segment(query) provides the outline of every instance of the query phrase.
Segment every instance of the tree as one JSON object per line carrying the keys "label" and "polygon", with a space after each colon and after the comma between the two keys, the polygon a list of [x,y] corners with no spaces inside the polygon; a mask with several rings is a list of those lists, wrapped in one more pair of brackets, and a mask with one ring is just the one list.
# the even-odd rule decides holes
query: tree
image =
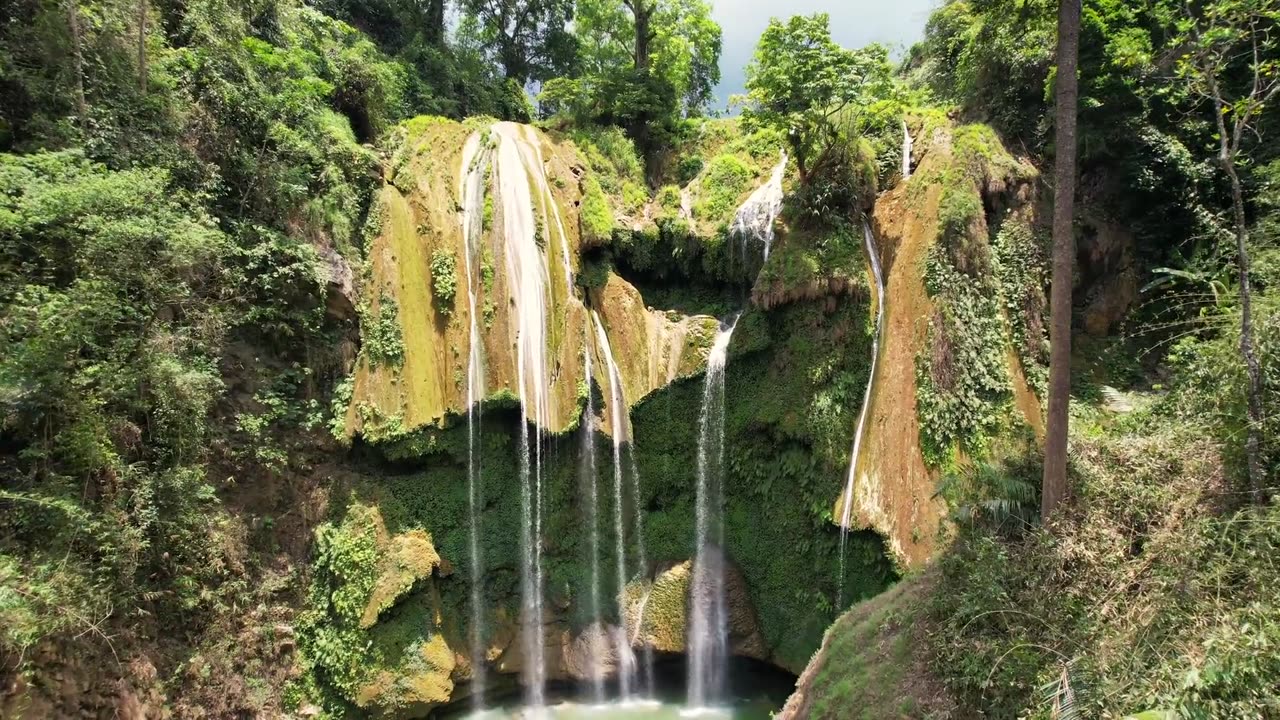
{"label": "tree", "polygon": [[814,169],[812,165],[837,138],[835,119],[847,110],[863,107],[887,93],[891,85],[891,69],[886,48],[875,43],[857,51],[844,48],[831,39],[828,14],[819,13],[809,16],[794,16],[785,23],[772,19],[759,42],[753,59],[747,69],[747,97],[743,115],[748,123],[774,128],[787,136],[802,182],[806,182]]}
{"label": "tree", "polygon": [[77,0],[66,0],[67,16],[68,27],[71,41],[75,98],[78,123],[83,127],[88,120],[84,81],[84,63],[82,46],[83,42],[80,28],[79,11]]}
{"label": "tree", "polygon": [[707,0],[581,0],[577,6],[574,31],[579,40],[582,75],[587,78],[601,78],[613,72],[625,71],[625,67],[650,75],[672,87],[680,105],[672,110],[690,117],[701,114],[710,102],[712,89],[719,81],[719,58],[722,47],[721,29],[711,16],[711,7]]}
{"label": "tree", "polygon": [[1076,178],[1078,82],[1077,77],[1081,8],[1080,0],[1060,0],[1058,25],[1057,66],[1055,86],[1055,176],[1052,242],[1051,310],[1049,404],[1041,505],[1042,518],[1047,521],[1066,495],[1070,381],[1073,260],[1075,248],[1073,222]]}
{"label": "tree", "polygon": [[719,81],[720,27],[711,17],[711,7],[707,0],[579,0],[572,29],[577,39],[579,76],[551,81],[540,98],[544,109],[567,114],[575,120],[621,125],[635,142],[652,169],[658,154],[666,147],[679,119],[703,114],[711,99],[712,88]]}
{"label": "tree", "polygon": [[145,94],[147,90],[148,75],[146,47],[148,0],[138,0],[137,21],[138,29],[137,52],[139,93]]}
{"label": "tree", "polygon": [[577,55],[573,34],[568,31],[567,24],[573,19],[574,7],[572,0],[463,0],[464,10],[478,20],[480,44],[502,68],[508,80],[514,80],[522,86],[529,80],[542,81],[569,73]]}
{"label": "tree", "polygon": [[1189,90],[1212,107],[1216,132],[1216,163],[1229,180],[1241,317],[1240,351],[1248,378],[1246,391],[1248,422],[1246,461],[1254,501],[1260,505],[1266,501],[1264,473],[1261,458],[1261,428],[1264,420],[1262,371],[1254,338],[1249,242],[1243,186],[1239,171],[1242,145],[1248,135],[1256,135],[1264,111],[1280,92],[1280,62],[1275,59],[1277,47],[1276,33],[1280,31],[1280,3],[1275,0],[1218,0],[1198,10],[1185,1],[1179,27],[1182,32],[1181,45],[1186,49],[1178,64],[1178,75],[1188,83]]}

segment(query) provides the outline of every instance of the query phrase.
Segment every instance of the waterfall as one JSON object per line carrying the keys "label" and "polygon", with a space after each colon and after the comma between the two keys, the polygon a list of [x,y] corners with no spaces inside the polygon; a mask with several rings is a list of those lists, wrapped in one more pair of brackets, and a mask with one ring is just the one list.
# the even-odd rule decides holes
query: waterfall
{"label": "waterfall", "polygon": [[599,704],[604,701],[604,677],[601,663],[604,653],[600,642],[604,635],[601,611],[600,564],[598,514],[598,478],[595,451],[595,418],[594,395],[589,386],[594,375],[589,341],[584,347],[584,359],[585,375],[588,386],[587,401],[582,424],[582,467],[587,497],[587,522],[590,529],[589,551],[590,555],[590,573],[589,608],[591,616],[602,632],[591,633],[591,661],[590,676],[594,703]]}
{"label": "waterfall", "polygon": [[521,481],[521,560],[522,640],[526,665],[523,678],[529,703],[535,710],[544,707],[546,682],[542,556],[542,435],[551,415],[547,350],[547,305],[550,281],[546,258],[541,247],[529,178],[543,177],[545,171],[518,124],[501,121],[492,127],[497,140],[495,166],[505,250],[505,267],[516,314],[516,382],[521,408],[519,470]]}
{"label": "waterfall", "polygon": [[[635,459],[634,438],[630,438],[626,451],[629,462],[631,481],[630,485],[633,514],[635,545],[638,568],[642,574],[647,571],[648,563],[643,526],[642,506],[640,498],[639,473]],[[653,667],[654,663],[652,646],[647,642],[642,642],[641,647],[643,663],[640,668],[643,672],[641,678],[646,694],[652,695],[654,687]],[[638,609],[635,628],[632,634],[631,643],[633,647],[643,630],[644,612],[648,602],[647,592]],[[619,396],[624,395],[621,391],[621,378],[618,374]],[[623,397],[623,407],[625,408],[625,397]]]}
{"label": "waterfall", "polygon": [[[629,443],[628,410],[621,376],[612,353],[607,335],[597,313],[592,310],[592,318],[596,329],[598,344],[606,362],[609,388],[609,408],[613,441],[614,491],[614,510],[616,569],[619,604],[619,616],[625,625],[626,613],[621,605],[628,576],[626,565],[626,543],[623,457],[625,441]],[[636,680],[636,662],[630,638],[625,627],[618,633],[619,679],[619,692],[623,700],[631,698]],[[639,502],[638,474],[631,458],[632,482],[630,490],[634,512],[634,533],[637,560],[642,571],[646,562]],[[652,650],[645,644],[643,678],[647,692],[652,690]]]}
{"label": "waterfall", "polygon": [[775,234],[775,222],[782,208],[784,195],[782,183],[787,163],[787,156],[784,150],[779,161],[773,169],[769,180],[754,191],[737,210],[730,226],[731,233],[738,236],[742,242],[743,255],[745,259],[747,241],[753,239],[762,243],[764,259],[768,259]]}
{"label": "waterfall", "polygon": [[543,216],[544,220],[549,216],[554,222],[560,239],[562,267],[566,283],[566,292],[572,293],[574,284],[567,237],[560,213],[546,176],[543,156],[541,150],[541,142],[534,129],[528,126],[519,126],[526,137],[526,147],[532,150],[532,156],[529,160],[533,165],[534,171],[530,173],[531,178],[538,188],[540,199],[544,209]]}
{"label": "waterfall", "polygon": [[902,122],[903,135],[902,158],[902,180],[905,181],[911,178],[911,159],[913,146],[913,142],[905,118]]}
{"label": "waterfall", "polygon": [[476,253],[481,231],[486,188],[484,182],[489,153],[483,152],[480,134],[474,132],[467,140],[462,152],[461,219],[470,324],[467,382],[468,487],[470,572],[472,696],[475,710],[484,709],[485,681],[485,655],[483,625],[482,567],[480,553],[480,537],[479,488],[482,470],[476,460],[476,427],[479,423],[478,403],[483,395],[483,378],[476,296]]}
{"label": "waterfall", "polygon": [[855,433],[843,503],[841,523],[840,562],[840,575],[837,607],[843,609],[843,592],[845,576],[845,549],[852,516],[853,495],[859,456],[868,413],[878,360],[879,346],[883,323],[885,300],[885,288],[880,261],[873,234],[869,222],[864,219],[864,243],[877,287],[877,311],[875,332],[873,336],[870,371]]}
{"label": "waterfall", "polygon": [[709,354],[699,424],[696,515],[696,552],[690,590],[691,618],[687,642],[689,657],[689,705],[702,709],[723,699],[727,659],[727,611],[725,593],[723,544],[724,416],[725,376],[727,352],[739,315],[735,315],[722,325]]}

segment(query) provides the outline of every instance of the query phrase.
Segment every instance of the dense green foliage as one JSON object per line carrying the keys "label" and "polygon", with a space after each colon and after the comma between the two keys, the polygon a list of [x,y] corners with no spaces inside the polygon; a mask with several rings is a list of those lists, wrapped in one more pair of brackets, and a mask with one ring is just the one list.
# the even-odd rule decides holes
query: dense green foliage
{"label": "dense green foliage", "polygon": [[[451,116],[533,120],[577,148],[552,192],[580,200],[579,297],[592,304],[614,270],[636,283],[646,306],[725,316],[753,297],[735,335],[726,388],[726,546],[745,576],[771,660],[798,671],[837,612],[835,597],[871,598],[898,577],[879,536],[853,533],[843,577],[830,502],[842,490],[872,340],[861,227],[877,192],[898,180],[903,116],[923,149],[951,154],[899,194],[909,212],[937,192],[936,239],[920,268],[933,316],[914,319],[927,347],[914,366],[921,448],[955,520],[953,542],[905,620],[892,603],[835,626],[817,714],[834,718],[869,694],[914,713],[889,687],[926,671],[964,708],[992,717],[1040,717],[1070,689],[1085,716],[1168,709],[1188,718],[1255,718],[1278,714],[1277,504],[1241,507],[1246,376],[1239,357],[1241,315],[1226,168],[1240,172],[1250,232],[1264,414],[1259,431],[1268,478],[1280,473],[1280,150],[1269,132],[1241,132],[1236,157],[1220,162],[1216,121],[1247,118],[1249,128],[1273,126],[1280,11],[1274,0],[1085,0],[1081,55],[1082,214],[1077,273],[1078,317],[1128,273],[1127,336],[1083,343],[1075,379],[1074,500],[1052,528],[1036,527],[1033,432],[1012,420],[1014,355],[1034,389],[1043,389],[1046,355],[1043,185],[1032,165],[1049,161],[1055,3],[1048,0],[947,0],[895,78],[886,48],[837,46],[826,15],[771,20],[754,54],[742,119],[706,119],[720,72],[721,33],[707,0],[93,0],[13,0],[0,8],[0,656],[6,686],[66,694],[53,716],[119,712],[101,703],[132,688],[179,717],[413,712],[449,700],[469,631],[467,429],[456,416],[412,433],[394,416],[344,449],[355,358],[395,367],[417,351],[392,288],[375,288],[369,247],[392,214],[373,199],[386,182],[406,189],[419,181],[393,139]],[[693,555],[700,379],[683,379],[633,408],[639,496],[623,502],[642,513],[652,573]],[[509,637],[519,614],[519,421],[506,391],[486,402],[478,444],[482,533],[486,636]],[[544,437],[545,568],[550,612],[570,631],[590,622],[579,437]],[[785,149],[794,168],[768,262],[730,228],[736,210]],[[414,266],[443,327],[456,320],[460,257],[439,248]],[[910,637],[933,655],[931,667],[913,664],[902,622],[928,626]],[[499,280],[487,246],[477,272],[489,294]],[[873,671],[862,648],[875,637],[888,641]],[[1216,88],[1235,101],[1213,110],[1203,97]],[[482,321],[492,327],[501,309],[487,298]],[[612,499],[596,519],[610,537]],[[486,197],[484,229],[502,212]],[[384,411],[362,401],[357,418]],[[1264,38],[1255,53],[1244,25]],[[599,460],[613,448],[592,437]]]}
{"label": "dense green foliage", "polygon": [[[1101,439],[1076,438],[1076,503],[1050,531],[1039,528],[1004,538],[983,526],[966,526],[956,548],[941,565],[942,583],[934,597],[932,611],[940,624],[937,670],[962,700],[997,717],[1013,717],[1048,706],[1044,693],[1058,693],[1064,666],[1078,709],[1086,715],[1137,712],[1151,708],[1177,709],[1181,717],[1247,718],[1269,716],[1275,709],[1277,611],[1274,599],[1275,567],[1268,559],[1277,545],[1275,508],[1218,515],[1210,510],[1223,504],[1224,478],[1216,447],[1183,426],[1162,430],[1141,424]],[[1038,468],[1033,464],[1023,477],[1034,483]]]}
{"label": "dense green foliage", "polygon": [[660,173],[662,157],[678,134],[682,119],[704,115],[712,99],[712,89],[720,78],[721,30],[711,18],[711,3],[702,0],[578,0],[572,29],[579,55],[573,72],[547,81],[539,97],[546,111],[583,127],[594,123],[625,128],[646,159],[651,177]]}
{"label": "dense green foliage", "polygon": [[833,117],[845,112],[859,112],[890,91],[890,68],[887,48],[874,44],[858,51],[841,47],[831,39],[828,14],[819,13],[812,16],[794,16],[785,23],[773,18],[760,39],[753,61],[747,68],[747,94],[743,117],[750,123],[771,127],[786,136],[802,180],[816,170],[814,166],[839,139]]}

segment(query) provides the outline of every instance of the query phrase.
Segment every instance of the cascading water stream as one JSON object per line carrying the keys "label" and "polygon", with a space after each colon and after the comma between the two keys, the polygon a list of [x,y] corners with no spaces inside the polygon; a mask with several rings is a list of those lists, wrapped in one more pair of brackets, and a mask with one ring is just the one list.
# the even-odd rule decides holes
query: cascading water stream
{"label": "cascading water stream", "polygon": [[885,288],[880,261],[873,234],[869,223],[864,219],[864,242],[877,289],[877,309],[875,331],[873,336],[870,371],[855,433],[846,488],[843,497],[841,525],[840,559],[839,566],[840,572],[837,608],[843,609],[843,594],[845,571],[845,555],[847,538],[852,518],[853,497],[859,456],[876,373],[885,306]]}
{"label": "cascading water stream", "polygon": [[[592,317],[596,331],[598,345],[605,360],[610,395],[608,407],[610,415],[613,452],[614,483],[613,488],[615,535],[616,533],[615,558],[617,589],[620,604],[627,578],[626,563],[624,504],[624,484],[621,449],[625,430],[623,419],[626,406],[622,398],[621,385],[606,332],[597,314],[592,310]],[[617,637],[619,695],[624,700],[631,698],[635,672],[635,658],[624,628]],[[620,606],[619,618],[626,618]]]}
{"label": "cascading water stream", "polygon": [[696,549],[690,593],[692,614],[688,642],[689,664],[688,703],[695,708],[705,708],[723,699],[728,651],[723,545],[724,415],[725,375],[728,347],[740,315],[735,315],[722,325],[709,354],[699,424],[696,517]]}
{"label": "cascading water stream", "polygon": [[901,172],[903,181],[909,180],[911,176],[911,161],[913,146],[913,140],[906,122],[904,118],[902,122],[903,135],[902,158],[902,170]]}
{"label": "cascading water stream", "polygon": [[743,257],[745,260],[747,240],[754,239],[762,243],[764,260],[768,259],[775,236],[775,222],[782,209],[784,195],[783,182],[788,158],[784,150],[778,163],[773,169],[768,181],[756,189],[737,210],[730,227],[731,232],[742,240]]}
{"label": "cascading water stream", "polygon": [[528,704],[536,711],[544,707],[546,682],[542,556],[542,435],[551,415],[547,357],[547,304],[550,281],[546,259],[540,247],[530,177],[542,177],[545,171],[530,148],[521,126],[505,121],[492,126],[497,140],[495,167],[505,247],[505,266],[516,316],[516,382],[521,408],[519,467],[521,482],[521,556],[522,640],[526,664],[524,675]]}
{"label": "cascading water stream", "polygon": [[[641,572],[646,572],[648,565],[647,551],[643,527],[640,496],[640,477],[634,451],[634,441],[628,428],[629,442],[625,450],[629,462],[631,499],[633,509],[634,539],[637,565]],[[646,695],[652,695],[654,690],[654,662],[652,645],[645,641],[641,644],[642,660],[642,672],[641,681]],[[650,591],[647,591],[639,606],[631,639],[631,646],[635,645],[641,634]],[[620,396],[623,402],[622,407],[626,407],[624,394],[622,390],[621,379],[615,368]]]}
{"label": "cascading water stream", "polygon": [[[589,551],[590,555],[590,573],[589,608],[591,616],[599,631],[590,634],[591,650],[591,666],[589,670],[592,689],[593,701],[597,704],[604,702],[604,675],[601,661],[604,656],[603,639],[603,621],[601,611],[601,596],[598,509],[598,478],[595,449],[595,417],[594,394],[588,390],[582,430],[582,443],[584,482],[587,494],[587,523],[590,529]],[[584,358],[585,376],[589,384],[594,373],[589,341],[584,347]]]}
{"label": "cascading water stream", "polygon": [[478,403],[483,394],[482,359],[476,296],[476,254],[482,228],[485,188],[484,180],[489,157],[482,147],[481,137],[477,132],[468,138],[462,152],[461,219],[470,324],[467,381],[468,485],[470,574],[472,694],[475,710],[483,710],[485,701],[485,655],[484,651],[482,573],[480,550],[480,498],[481,469],[476,460],[475,446],[479,414]]}

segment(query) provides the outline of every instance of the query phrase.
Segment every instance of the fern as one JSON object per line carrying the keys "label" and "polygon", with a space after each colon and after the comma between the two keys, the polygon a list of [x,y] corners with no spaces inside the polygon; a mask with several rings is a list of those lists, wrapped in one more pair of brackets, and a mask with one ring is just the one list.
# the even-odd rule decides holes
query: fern
{"label": "fern", "polygon": [[940,485],[937,495],[946,499],[953,508],[953,519],[960,524],[984,524],[999,529],[1022,529],[1032,524],[1038,515],[1038,486],[1024,475],[1003,466],[986,463],[979,463],[946,475]]}

